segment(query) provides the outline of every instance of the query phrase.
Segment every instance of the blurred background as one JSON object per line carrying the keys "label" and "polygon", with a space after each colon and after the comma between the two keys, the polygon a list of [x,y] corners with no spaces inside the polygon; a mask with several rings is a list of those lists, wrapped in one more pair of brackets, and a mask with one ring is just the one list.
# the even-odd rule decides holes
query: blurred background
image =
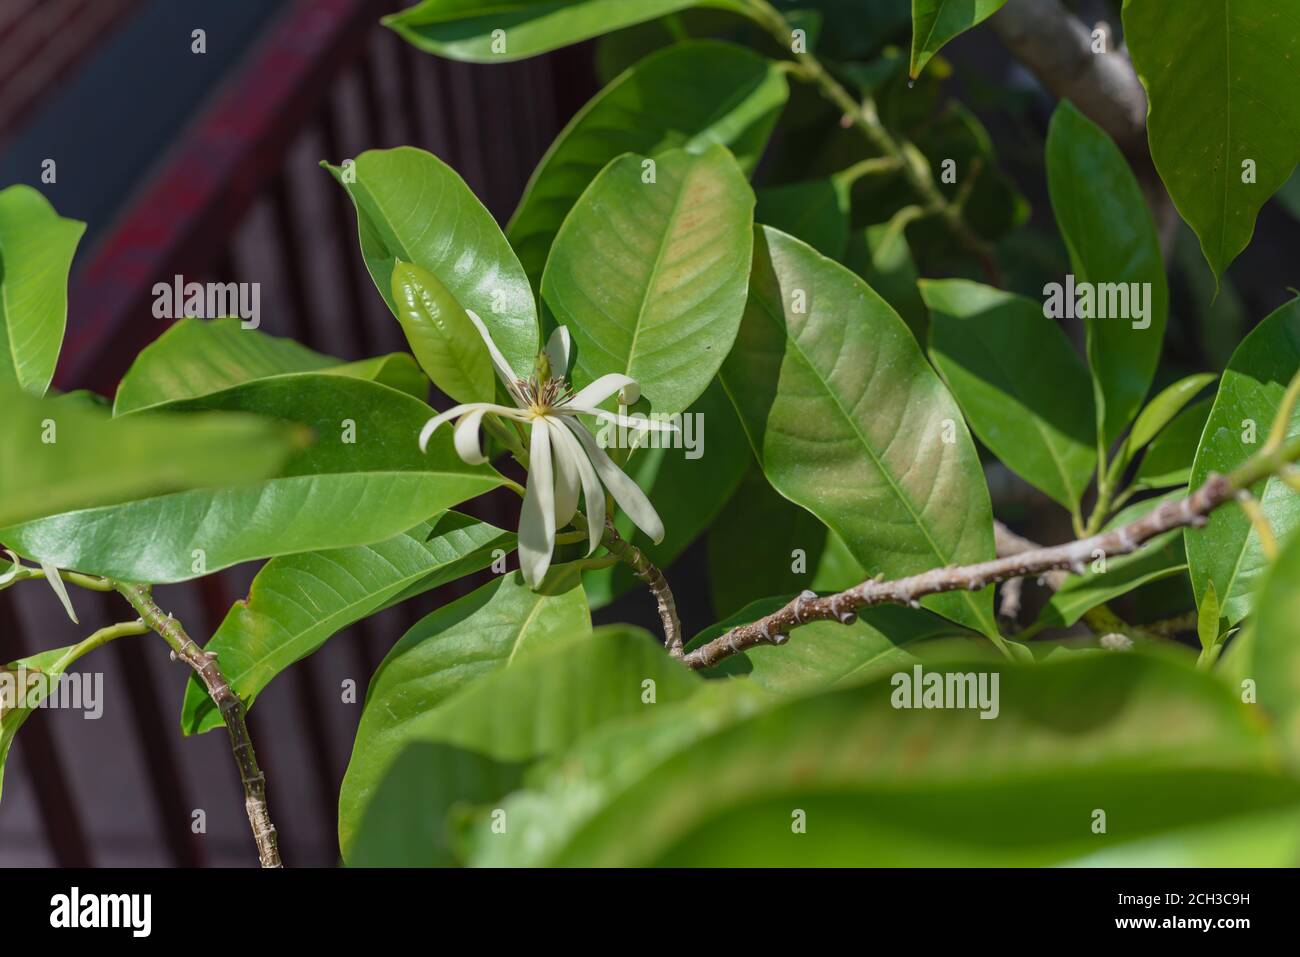
{"label": "blurred background", "polygon": [[[349,360],[404,349],[404,340],[360,261],[351,202],[317,163],[354,157],[366,149],[416,144],[450,163],[503,225],[546,147],[574,113],[654,35],[641,29],[514,64],[477,66],[442,61],[405,45],[377,22],[401,0],[0,0],[0,186],[24,182],[41,190],[61,214],[89,224],[74,265],[67,335],[55,385],[111,395],[134,355],[167,327],[152,316],[152,284],[172,278],[261,283],[262,330]],[[5,769],[0,816],[0,865],[254,866],[256,862],[225,734],[182,738],[178,719],[187,670],[169,662],[164,643],[143,638],[116,642],[78,665],[104,671],[104,715],[90,722],[74,711],[39,711],[22,727]],[[348,630],[274,681],[248,715],[285,859],[291,867],[337,863],[336,801],[361,707],[341,700],[342,682],[353,679],[360,695],[387,648],[420,616],[479,584],[481,576],[456,583]],[[1016,290],[1037,295],[1043,277],[1060,277],[1067,261],[1052,223],[1042,167],[1043,136],[1055,101],[1008,55],[992,31],[981,27],[947,47],[942,95],[960,97],[986,126],[1001,169],[1031,210],[1025,225],[996,237],[1003,264]],[[1221,370],[1242,335],[1300,285],[1294,254],[1300,201],[1294,189],[1262,210],[1253,243],[1234,265],[1218,297],[1191,234],[1183,228],[1171,246],[1172,309],[1164,364],[1153,391],[1190,370]],[[47,588],[0,591],[0,662],[69,643],[125,614],[117,596],[73,594],[83,625],[73,626]],[[815,176],[848,166],[834,115],[798,88],[756,181],[766,185]],[[836,59],[864,59],[907,39],[906,0],[812,0],[778,5],[822,10],[822,42]],[[249,566],[157,592],[200,641],[210,636],[257,570]],[[997,515],[1038,540],[1071,538],[1067,520],[994,463],[989,474]],[[699,541],[668,570],[688,635],[712,619],[706,551]],[[639,589],[598,612],[597,620],[657,625],[652,600]],[[514,523],[509,500],[492,499],[466,509],[504,526]],[[1085,0],[1071,5],[1089,22],[1115,17],[1116,3]],[[923,84],[889,94],[903,112],[933,93]],[[878,223],[889,214],[855,192],[855,219]],[[866,7],[875,31],[856,50]],[[191,829],[195,810],[205,811],[206,833]],[[46,160],[55,161],[56,181],[41,181]],[[710,15],[686,23],[710,33]],[[195,31],[202,29],[205,53],[194,53]]]}

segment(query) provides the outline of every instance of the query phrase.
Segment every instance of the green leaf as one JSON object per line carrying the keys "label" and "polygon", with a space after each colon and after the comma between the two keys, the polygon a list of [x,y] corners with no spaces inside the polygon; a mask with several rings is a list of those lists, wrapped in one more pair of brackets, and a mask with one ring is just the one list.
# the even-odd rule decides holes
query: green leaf
{"label": "green leaf", "polygon": [[[528,788],[505,799],[509,832],[493,835],[486,817],[475,827],[471,863],[487,865],[626,866],[651,865],[1042,865],[1058,863],[1195,826],[1296,805],[1300,784],[1277,772],[1275,748],[1257,718],[1219,680],[1170,660],[1146,654],[1093,654],[1027,665],[953,661],[924,671],[998,677],[998,718],[981,721],[979,709],[905,709],[894,706],[902,688],[892,677],[761,707],[724,688],[623,727],[599,732],[528,778]],[[1094,833],[1095,808],[1107,812],[1105,833]]]}
{"label": "green leaf", "polygon": [[[1074,624],[1091,609],[1145,585],[1181,574],[1187,569],[1182,530],[1174,530],[1153,538],[1136,553],[1106,558],[1100,570],[1095,570],[1097,559],[1093,559],[1082,573],[1070,575],[1048,600],[1032,627],[1033,632],[1046,628],[1064,628]],[[1180,497],[1185,493],[1179,490],[1169,495],[1144,500],[1121,511],[1105,525],[1106,531],[1136,520],[1170,497]]]}
{"label": "green leaf", "polygon": [[983,21],[1001,8],[1005,0],[912,0],[912,12],[913,34],[911,48],[910,77],[917,77],[930,59],[949,41]]}
{"label": "green leaf", "polygon": [[716,144],[698,155],[675,149],[652,161],[628,154],[609,163],[574,206],[556,238],[542,281],[542,295],[559,323],[569,326],[576,346],[572,380],[580,387],[612,371],[628,375],[640,382],[641,392],[656,412],[671,413],[684,410],[705,390],[731,347],[744,310],[747,270],[752,251],[753,194],[738,164],[725,147]]}
{"label": "green leaf", "polygon": [[[15,736],[32,712],[49,694],[52,681],[56,680],[86,651],[81,646],[75,645],[47,650],[0,667],[0,788],[3,783],[3,773],[9,750]],[[45,680],[34,679],[37,672],[45,675]]]}
{"label": "green leaf", "polygon": [[415,264],[398,262],[392,272],[393,298],[397,306],[397,317],[421,366],[438,388],[457,402],[492,401],[495,395],[495,378],[488,350],[469,316],[433,273]]}
{"label": "green leaf", "polygon": [[[1252,641],[1248,648],[1243,677],[1255,681],[1258,704],[1276,718],[1282,738],[1286,743],[1293,761],[1300,758],[1300,638],[1297,634],[1296,624],[1300,610],[1300,536],[1293,536],[1282,548],[1275,563],[1263,578],[1259,595]],[[1230,647],[1229,657],[1242,638],[1238,637]]]}
{"label": "green leaf", "polygon": [[[247,599],[236,602],[204,649],[219,655],[223,674],[248,708],[277,674],[313,652],[339,631],[385,608],[489,565],[493,550],[513,548],[513,535],[455,512],[448,512],[376,544],[276,557],[264,565],[254,578]],[[187,687],[181,717],[182,731],[192,735],[221,726],[223,720],[196,676]]]}
{"label": "green leaf", "polygon": [[[118,504],[170,493],[259,480],[278,473],[290,456],[307,443],[307,436],[301,431],[256,416],[224,414],[185,415],[146,415],[127,420],[112,420],[108,411],[73,394],[41,399],[10,386],[0,386],[0,405],[4,410],[4,427],[0,429],[0,528],[78,509]],[[0,532],[0,540],[18,550],[17,540],[7,532]]]}
{"label": "green leaf", "polygon": [[382,22],[414,46],[436,55],[469,62],[505,62],[530,57],[694,6],[717,7],[743,13],[747,9],[741,0],[639,0],[635,4],[620,0],[510,0],[486,5],[479,0],[424,0],[414,6],[384,18]]}
{"label": "green leaf", "polygon": [[1126,460],[1153,440],[1180,412],[1191,400],[1218,377],[1212,373],[1201,373],[1187,376],[1167,387],[1151,400],[1138,416],[1126,441],[1125,452]]}
{"label": "green leaf", "polygon": [[[646,493],[663,521],[665,532],[664,540],[657,545],[635,527],[625,513],[620,512],[615,520],[616,529],[661,569],[666,569],[698,537],[710,527],[736,489],[753,459],[735,411],[716,378],[682,418],[681,449],[664,447],[639,450],[632,457],[626,471]],[[589,600],[595,609],[640,584],[628,566],[623,563],[588,572],[584,579]]]}
{"label": "green leaf", "polygon": [[[1300,100],[1295,95],[1295,59],[1300,50],[1296,25],[1300,12],[1298,0],[1240,0],[1182,5],[1175,30],[1168,5],[1157,0],[1125,0],[1123,12],[1124,38],[1149,100],[1147,127],[1151,156],[1178,211],[1197,233],[1206,259],[1217,278],[1249,243],[1259,208],[1288,180],[1300,159]],[[1253,182],[1246,182],[1245,162],[1254,164]]]}
{"label": "green leaf", "polygon": [[883,298],[891,305],[913,332],[919,342],[925,343],[928,332],[928,313],[918,290],[919,272],[908,242],[905,227],[920,215],[920,208],[912,206],[899,211],[888,221],[867,227],[850,238],[844,263],[857,273]]}
{"label": "green leaf", "polygon": [[68,278],[74,254],[86,224],[59,216],[41,193],[25,185],[16,185],[0,191],[0,383],[12,383],[39,396],[46,392],[56,367],[66,324]]}
{"label": "green leaf", "polygon": [[350,363],[311,350],[288,338],[275,337],[256,330],[241,328],[239,319],[227,318],[211,320],[184,318],[175,323],[137,355],[118,387],[114,403],[114,415],[155,408],[170,403],[207,396],[256,379],[299,372],[320,372],[376,381],[423,400],[428,394],[428,383],[410,356],[401,353]]}
{"label": "green leaf", "polygon": [[350,195],[356,208],[362,255],[379,292],[396,316],[392,275],[397,260],[415,264],[434,274],[461,307],[475,312],[489,329],[498,347],[515,371],[530,371],[539,349],[537,310],[526,275],[496,222],[456,172],[432,154],[408,146],[394,149],[365,151],[352,164],[339,167],[323,164]]}
{"label": "green leaf", "polygon": [[1206,398],[1189,406],[1177,415],[1156,437],[1148,447],[1135,473],[1133,485],[1139,488],[1160,488],[1174,485],[1187,486],[1193,463],[1213,402],[1213,398]]}
{"label": "green leaf", "polygon": [[[314,444],[291,458],[275,477],[252,484],[178,492],[106,507],[86,508],[0,530],[0,539],[22,554],[69,568],[129,581],[156,583],[186,580],[242,562],[279,555],[380,542],[453,505],[498,486],[504,479],[487,466],[467,466],[454,452],[449,431],[435,436],[427,455],[419,451],[416,437],[432,411],[422,401],[375,383],[338,375],[301,373],[251,381],[212,395],[165,406],[175,411],[255,412],[305,424],[317,436]],[[155,447],[148,462],[152,469],[176,456],[174,447],[160,457]],[[138,420],[134,415],[116,420],[124,426]],[[106,458],[116,460],[122,454],[115,448]]]}
{"label": "green leaf", "polygon": [[[1076,289],[1088,282],[1094,291],[1093,308],[1076,311],[1085,318],[1088,338],[1087,352],[1095,383],[1098,421],[1104,424],[1104,442],[1108,446],[1133,419],[1146,396],[1160,356],[1168,312],[1168,286],[1156,230],[1141,191],[1122,153],[1106,133],[1067,101],[1062,101],[1051,119],[1046,148],[1049,192],[1059,231],[1068,248]],[[1130,294],[1135,287],[1146,307],[1141,318]],[[1076,310],[1076,303],[1062,301],[1063,308]],[[1069,283],[1060,299],[1068,299]],[[1099,318],[1104,306],[1108,316]]]}
{"label": "green leaf", "polygon": [[445,633],[416,627],[393,651],[374,679],[340,795],[340,841],[347,858],[355,825],[395,756],[410,743],[437,741],[475,751],[499,761],[527,761],[564,748],[583,733],[613,718],[640,713],[653,705],[643,702],[644,682],[652,680],[657,702],[664,704],[690,696],[701,681],[670,659],[647,632],[622,626],[606,627],[584,636],[577,622],[552,620],[531,650],[508,663],[520,620],[509,608],[501,623],[488,630],[445,628]]}
{"label": "green leaf", "polygon": [[[1300,300],[1293,299],[1265,318],[1239,345],[1224,372],[1193,463],[1190,484],[1195,489],[1213,472],[1227,474],[1260,449],[1268,434],[1287,385],[1300,364]],[[1229,628],[1243,619],[1252,608],[1259,581],[1269,563],[1255,531],[1242,509],[1230,505],[1211,512],[1205,527],[1187,534],[1187,554],[1194,594],[1201,595],[1212,580]],[[1300,524],[1300,498],[1275,476],[1250,488],[1279,542]],[[1294,414],[1287,428],[1287,436],[1300,435],[1300,414]]]}
{"label": "green leaf", "polygon": [[[808,623],[792,633],[790,642],[780,647],[762,646],[727,658],[713,668],[703,672],[705,677],[744,676],[764,690],[778,694],[801,694],[859,682],[884,673],[911,667],[921,652],[920,644],[947,638],[967,639],[965,650],[967,656],[979,654],[981,648],[972,644],[973,634],[929,612],[897,606],[882,606],[862,610],[853,625],[825,621]],[[705,643],[738,625],[753,622],[787,604],[792,595],[757,600],[730,617],[700,632],[688,643],[687,651]]]}
{"label": "green leaf", "polygon": [[1074,513],[1097,465],[1092,395],[1088,372],[1056,322],[1044,316],[1042,307],[1029,299],[965,280],[921,281],[921,295],[930,310],[930,356],[960,404],[975,434],[1007,467]]}
{"label": "green leaf", "polygon": [[848,241],[849,230],[850,182],[841,177],[832,177],[793,183],[759,190],[757,194],[756,221],[780,230],[810,245],[824,255],[837,260],[843,257]]}
{"label": "green leaf", "polygon": [[716,142],[729,147],[746,173],[754,168],[789,94],[788,83],[776,64],[739,46],[713,41],[680,43],[645,58],[590,100],[558,136],[534,172],[506,231],[532,281],[539,284],[554,237],[580,195],[607,164],[625,152],[651,157],[679,146],[695,153]]}
{"label": "green leaf", "polygon": [[1199,640],[1204,650],[1209,651],[1218,643],[1219,636],[1220,612],[1219,603],[1212,580],[1206,583],[1206,589],[1200,599],[1197,617],[1197,631]]}
{"label": "green leaf", "polygon": [[[781,494],[812,512],[843,539],[850,552],[869,574],[906,575],[936,567],[990,560],[994,555],[991,508],[978,457],[955,402],[924,359],[910,331],[887,304],[851,272],[790,237],[766,227],[757,228],[750,293],[741,330],[721,374],[767,479]],[[990,589],[927,597],[926,606],[997,641]]]}

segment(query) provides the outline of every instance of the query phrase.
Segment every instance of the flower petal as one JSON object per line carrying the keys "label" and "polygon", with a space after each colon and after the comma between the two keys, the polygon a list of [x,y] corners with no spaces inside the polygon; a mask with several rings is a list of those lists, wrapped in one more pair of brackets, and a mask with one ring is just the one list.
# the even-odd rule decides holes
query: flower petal
{"label": "flower petal", "polygon": [[551,450],[555,480],[555,523],[558,530],[570,522],[576,512],[581,488],[578,467],[572,451],[561,441],[566,431],[561,423],[556,419],[546,418],[551,439]]}
{"label": "flower petal", "polygon": [[572,401],[564,405],[561,411],[565,414],[576,414],[590,415],[615,425],[621,425],[627,429],[640,432],[648,431],[665,432],[680,432],[680,425],[669,420],[655,419],[643,416],[635,418],[596,408],[575,406]]}
{"label": "flower petal", "polygon": [[595,550],[603,537],[605,520],[605,491],[579,440],[566,428],[562,425],[553,432],[553,437],[566,446],[576,465],[582,483],[589,533],[589,555]]}
{"label": "flower petal", "polygon": [[482,337],[487,348],[494,368],[498,377],[506,387],[510,395],[517,396],[515,382],[519,378],[497,347],[485,325],[474,311],[466,309],[466,313]]}
{"label": "flower petal", "polygon": [[478,465],[487,462],[487,456],[483,454],[480,442],[479,434],[482,418],[488,409],[481,408],[468,411],[455,426],[453,438],[455,450],[460,458],[469,465]]}
{"label": "flower petal", "polygon": [[539,417],[533,420],[529,453],[529,469],[518,534],[518,548],[521,572],[526,583],[534,589],[541,583],[549,566],[555,544],[555,494],[549,428],[545,418]]}
{"label": "flower petal", "polygon": [[544,350],[550,364],[552,377],[566,377],[571,355],[571,335],[565,326],[558,326],[550,336]]}
{"label": "flower petal", "polygon": [[419,438],[419,446],[422,452],[427,452],[427,446],[433,434],[442,424],[477,410],[511,418],[521,419],[521,411],[515,408],[488,403],[470,403],[457,405],[431,418],[422,429]]}
{"label": "flower petal", "polygon": [[619,505],[638,527],[656,543],[662,542],[664,535],[663,524],[652,504],[635,482],[622,471],[599,446],[592,435],[573,420],[565,419],[566,423],[582,444],[600,479]]}
{"label": "flower petal", "polygon": [[46,561],[40,561],[41,566],[44,571],[46,580],[59,599],[73,623],[79,624],[79,620],[76,614],[64,583],[56,566]]}
{"label": "flower petal", "polygon": [[623,374],[609,373],[600,377],[574,394],[566,405],[593,407],[598,405],[617,392],[622,391],[624,404],[634,404],[639,396],[639,385],[635,380]]}

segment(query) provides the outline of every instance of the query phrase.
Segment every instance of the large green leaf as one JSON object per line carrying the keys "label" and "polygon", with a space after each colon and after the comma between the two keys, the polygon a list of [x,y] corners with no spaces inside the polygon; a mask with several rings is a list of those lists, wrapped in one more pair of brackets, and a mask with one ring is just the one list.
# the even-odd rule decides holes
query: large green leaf
{"label": "large green leaf", "polygon": [[[3,783],[3,774],[8,753],[15,736],[32,712],[49,694],[53,687],[49,682],[56,681],[84,651],[80,646],[69,646],[49,650],[0,666],[0,790]],[[35,677],[38,672],[44,675],[44,680]],[[22,683],[27,682],[25,693]]]}
{"label": "large green leaf", "polygon": [[506,231],[532,281],[539,283],[554,237],[579,196],[610,161],[627,152],[650,157],[678,146],[696,152],[715,142],[729,147],[745,171],[753,170],[788,96],[788,84],[776,64],[741,47],[711,40],[678,44],[645,58],[599,93],[581,109],[558,136],[534,172]]}
{"label": "large green leaf", "polygon": [[[997,720],[981,720],[978,709],[906,709],[893,706],[901,690],[891,677],[766,707],[735,700],[723,689],[637,723],[596,733],[538,774],[502,804],[510,824],[506,834],[491,833],[487,819],[473,829],[474,863],[590,866],[668,864],[751,865],[1040,865],[1057,863],[1193,826],[1296,805],[1300,784],[1276,773],[1274,748],[1255,715],[1215,678],[1162,658],[1135,654],[1077,656],[1030,666],[965,661],[928,666],[925,671],[999,676]],[[1106,812],[1104,833],[1095,833],[1096,808]]]}
{"label": "large green leaf", "polygon": [[1259,705],[1275,716],[1293,760],[1300,760],[1300,637],[1297,633],[1296,623],[1300,614],[1300,535],[1285,544],[1273,566],[1264,578],[1259,594],[1254,634],[1245,675],[1255,681]]}
{"label": "large green leaf", "polygon": [[[850,552],[869,574],[906,575],[941,566],[987,560],[994,556],[991,506],[976,452],[955,402],[926,362],[912,334],[893,310],[854,274],[803,244],[770,228],[759,227],[756,236],[750,294],[741,330],[721,375],[769,482],[783,495],[812,512],[843,539]],[[991,590],[931,596],[924,603],[939,613],[995,637]]]}
{"label": "large green leaf", "polygon": [[[716,378],[683,417],[680,449],[663,447],[636,451],[626,471],[646,493],[663,521],[666,536],[658,545],[633,526],[632,521],[621,511],[615,519],[616,529],[661,569],[666,568],[698,537],[711,526],[739,484],[753,459],[733,407]],[[601,606],[639,583],[628,566],[623,563],[589,572],[585,578],[588,597],[593,607]],[[685,447],[688,440],[695,448]]]}
{"label": "large green leaf", "polygon": [[44,395],[54,374],[64,334],[67,310],[67,283],[74,253],[86,224],[59,216],[40,192],[21,184],[0,191],[0,382],[14,384],[37,395]]}
{"label": "large green leaf", "polygon": [[1154,489],[1176,485],[1187,485],[1190,479],[1193,462],[1214,400],[1208,397],[1189,406],[1178,414],[1156,437],[1147,448],[1138,466],[1133,483],[1135,487]]}
{"label": "large green leaf", "polygon": [[[243,411],[281,417],[311,427],[317,441],[291,459],[273,479],[232,487],[179,492],[105,507],[85,508],[0,530],[0,539],[21,553],[68,568],[130,581],[159,583],[184,580],[252,559],[382,541],[455,504],[494,488],[504,480],[488,466],[467,466],[454,452],[449,431],[435,436],[427,455],[418,450],[417,435],[432,411],[426,404],[386,386],[350,377],[316,373],[299,373],[256,380],[204,397],[165,406],[176,411]],[[152,469],[176,455],[176,449],[154,448],[148,460]],[[134,415],[118,420],[122,425],[137,420]]]}
{"label": "large green leaf", "polygon": [[1141,191],[1122,153],[1106,133],[1067,101],[1062,101],[1053,115],[1047,139],[1046,158],[1050,196],[1059,231],[1068,248],[1076,285],[1090,283],[1095,290],[1095,312],[1101,308],[1103,284],[1137,284],[1145,302],[1146,317],[1138,319],[1131,296],[1125,296],[1127,316],[1086,319],[1089,361],[1096,384],[1098,421],[1104,424],[1104,440],[1108,446],[1133,419],[1146,396],[1160,356],[1168,311],[1168,287],[1156,230]]}
{"label": "large green leaf", "polygon": [[[1291,175],[1300,157],[1300,99],[1295,96],[1295,62],[1300,53],[1300,0],[1223,0],[1179,5],[1176,26],[1170,20],[1170,6],[1157,0],[1125,0],[1123,11],[1124,38],[1149,99],[1147,126],[1151,155],[1177,209],[1198,235],[1206,259],[1217,278],[1249,243],[1259,209]],[[1244,163],[1253,165],[1254,177],[1247,177]]]}
{"label": "large green leaf", "polygon": [[1023,297],[965,280],[922,281],[921,294],[931,312],[930,355],[956,397],[977,437],[1010,469],[1075,513],[1097,463],[1092,393],[1088,372],[1057,323],[1043,315],[1042,306]]}
{"label": "large green leaf", "polygon": [[239,319],[227,318],[211,320],[184,318],[174,324],[138,354],[118,387],[114,403],[115,416],[209,395],[255,379],[298,372],[320,372],[373,380],[422,399],[428,396],[428,383],[410,356],[401,353],[348,363],[309,349],[291,340],[240,327]]}
{"label": "large green leaf", "polygon": [[348,193],[356,206],[362,255],[379,292],[396,315],[397,307],[392,294],[392,273],[397,260],[415,264],[434,274],[461,307],[475,312],[483,321],[514,370],[525,374],[531,370],[540,345],[536,306],[526,275],[496,222],[456,172],[430,153],[408,146],[387,150],[369,150],[357,157],[354,165],[326,166]]}
{"label": "large green leaf", "polygon": [[[1202,484],[1211,472],[1226,474],[1257,451],[1267,436],[1288,383],[1300,366],[1300,300],[1293,299],[1265,318],[1238,346],[1224,372],[1193,463],[1190,484],[1194,488]],[[1187,533],[1186,547],[1194,593],[1199,597],[1212,580],[1229,626],[1238,622],[1251,610],[1259,579],[1269,564],[1253,527],[1241,509],[1233,506],[1215,509],[1204,528]],[[1300,497],[1276,477],[1258,483],[1251,489],[1279,541],[1300,524]],[[1300,435],[1300,412],[1293,414],[1286,435]]]}
{"label": "large green leaf", "polygon": [[[0,528],[74,510],[133,501],[189,489],[203,489],[275,476],[293,452],[308,444],[304,431],[254,416],[210,413],[201,415],[147,415],[125,420],[111,420],[108,410],[73,395],[41,399],[8,385],[0,386],[0,403],[5,420],[0,432]],[[17,548],[16,539],[0,531],[0,541]]]}
{"label": "large green leaf", "polygon": [[[353,832],[371,796],[397,754],[410,743],[436,741],[479,752],[500,761],[524,761],[554,752],[605,721],[685,698],[696,690],[700,680],[670,659],[647,632],[614,625],[584,636],[585,604],[581,605],[582,622],[556,615],[543,627],[536,611],[525,611],[533,631],[541,631],[541,638],[526,639],[533,647],[510,661],[519,630],[519,613],[509,609],[495,627],[418,632],[419,624],[395,649],[372,683],[340,797],[340,841],[346,858]],[[653,685],[655,705],[649,702],[646,681]]]}
{"label": "large green leaf", "polygon": [[760,189],[757,194],[756,221],[780,230],[801,240],[832,259],[842,259],[848,242],[850,221],[850,181],[842,177],[832,176]]}
{"label": "large green leaf", "polygon": [[384,18],[383,23],[416,47],[441,56],[471,62],[504,62],[529,57],[694,6],[718,7],[744,12],[743,0],[521,0],[425,0],[409,8]]}
{"label": "large green leaf", "polygon": [[912,36],[910,76],[917,77],[928,62],[947,42],[986,19],[1001,8],[1006,0],[912,0],[913,38]]}
{"label": "large green leaf", "polygon": [[725,147],[716,144],[698,155],[675,149],[650,160],[629,154],[611,162],[575,204],[556,238],[542,281],[542,294],[558,322],[571,328],[577,351],[571,378],[580,387],[612,371],[628,375],[640,382],[641,392],[657,413],[681,412],[704,392],[733,343],[745,304],[747,267],[751,257],[754,196],[738,164]]}
{"label": "large green leaf", "polygon": [[[273,678],[296,661],[312,653],[340,630],[390,605],[489,565],[494,548],[509,549],[513,544],[512,534],[454,512],[448,512],[377,544],[284,556],[270,560],[255,576],[247,598],[234,605],[204,650],[219,654],[223,673],[247,707]],[[221,717],[196,676],[187,687],[181,718],[183,732],[193,735],[222,725]]]}
{"label": "large green leaf", "polygon": [[[791,634],[791,642],[780,647],[761,646],[727,658],[703,674],[707,677],[744,675],[761,688],[777,694],[800,694],[844,684],[859,683],[876,675],[911,667],[921,652],[920,644],[946,638],[975,638],[973,634],[929,612],[898,606],[882,606],[863,610],[852,625],[824,621],[807,624]],[[687,644],[688,651],[713,639],[733,627],[756,620],[787,604],[791,595],[755,601],[732,616],[700,632]],[[978,654],[981,648],[968,644],[967,654]]]}
{"label": "large green leaf", "polygon": [[918,291],[919,272],[904,229],[921,213],[919,207],[905,207],[888,221],[869,226],[850,237],[844,262],[857,273],[897,311],[922,344],[927,338],[928,312]]}

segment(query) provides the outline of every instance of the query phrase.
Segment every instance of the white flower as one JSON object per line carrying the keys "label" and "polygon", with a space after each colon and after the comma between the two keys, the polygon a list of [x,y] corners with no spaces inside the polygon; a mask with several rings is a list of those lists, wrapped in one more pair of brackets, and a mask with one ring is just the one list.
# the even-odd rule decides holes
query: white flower
{"label": "white flower", "polygon": [[565,378],[571,351],[570,335],[565,327],[556,328],[543,351],[542,373],[524,380],[511,369],[477,314],[466,311],[486,343],[496,373],[517,405],[513,407],[483,402],[460,404],[428,420],[418,439],[422,452],[440,425],[455,420],[453,444],[461,459],[470,464],[485,463],[478,434],[485,414],[530,424],[529,467],[518,538],[521,573],[531,588],[543,580],[551,560],[557,531],[574,519],[580,490],[585,500],[590,555],[602,538],[605,521],[605,488],[641,531],[658,543],[664,534],[662,522],[644,493],[610,458],[576,416],[587,415],[616,424],[660,431],[674,431],[676,425],[653,421],[632,423],[597,406],[618,391],[624,404],[635,403],[640,391],[636,381],[622,374],[606,374],[574,394]]}

